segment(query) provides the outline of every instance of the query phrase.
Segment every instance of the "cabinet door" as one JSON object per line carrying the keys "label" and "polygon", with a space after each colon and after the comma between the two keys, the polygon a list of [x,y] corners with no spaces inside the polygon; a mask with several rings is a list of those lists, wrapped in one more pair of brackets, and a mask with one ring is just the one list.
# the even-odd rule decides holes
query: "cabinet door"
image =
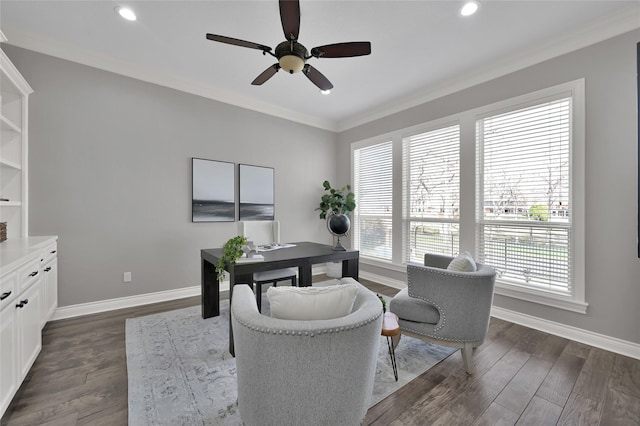
{"label": "cabinet door", "polygon": [[43,314],[41,319],[42,323],[43,327],[46,322],[50,320],[57,307],[58,300],[57,296],[58,292],[57,273],[57,258],[55,257],[43,266],[43,290],[42,294],[43,302],[43,309],[42,310]]}
{"label": "cabinet door", "polygon": [[11,305],[0,311],[0,415],[5,411],[9,404],[18,387],[17,345],[16,318],[16,309]]}
{"label": "cabinet door", "polygon": [[17,317],[19,348],[20,348],[18,361],[19,365],[20,379],[24,378],[31,367],[41,349],[41,324],[40,320],[41,312],[41,301],[40,294],[42,282],[42,278],[38,278],[16,301],[16,305],[22,305],[22,307],[17,307]]}

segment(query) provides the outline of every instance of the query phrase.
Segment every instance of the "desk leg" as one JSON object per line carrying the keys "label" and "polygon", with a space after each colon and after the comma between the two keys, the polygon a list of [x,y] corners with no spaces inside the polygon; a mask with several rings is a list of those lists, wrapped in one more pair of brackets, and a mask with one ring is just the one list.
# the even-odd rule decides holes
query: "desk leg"
{"label": "desk leg", "polygon": [[219,284],[214,265],[203,259],[201,259],[201,296],[202,316],[204,319],[219,315]]}
{"label": "desk leg", "polygon": [[299,273],[298,284],[300,287],[311,286],[312,284],[312,265],[299,265],[298,268]]}
{"label": "desk leg", "polygon": [[342,265],[342,277],[351,277],[357,281],[359,278],[359,258],[349,259],[343,260]]}

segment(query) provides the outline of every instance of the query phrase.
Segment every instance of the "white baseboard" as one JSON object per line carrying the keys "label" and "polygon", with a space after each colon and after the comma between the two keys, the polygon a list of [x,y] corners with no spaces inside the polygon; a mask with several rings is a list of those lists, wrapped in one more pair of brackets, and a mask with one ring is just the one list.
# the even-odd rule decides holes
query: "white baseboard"
{"label": "white baseboard", "polygon": [[[201,285],[190,287],[132,296],[67,306],[57,308],[52,316],[51,320],[58,320],[99,313],[114,310],[179,299],[189,297],[201,295]],[[327,267],[323,264],[312,267],[312,275],[325,274]],[[229,291],[229,282],[225,280],[220,285],[220,292]]]}
{"label": "white baseboard", "polygon": [[397,280],[387,277],[369,272],[360,270],[359,277],[365,279],[381,284],[398,289],[403,289],[407,287],[407,283],[401,280]]}
{"label": "white baseboard", "polygon": [[640,360],[640,344],[635,343],[597,333],[525,314],[494,306],[493,305],[491,313],[493,317],[522,325],[531,328],[603,349]]}
{"label": "white baseboard", "polygon": [[[183,288],[139,295],[112,299],[67,306],[57,308],[52,316],[52,320],[57,320],[98,313],[119,309],[132,307],[161,302],[174,300],[189,297],[201,295],[201,285]],[[223,290],[223,285],[220,289]]]}

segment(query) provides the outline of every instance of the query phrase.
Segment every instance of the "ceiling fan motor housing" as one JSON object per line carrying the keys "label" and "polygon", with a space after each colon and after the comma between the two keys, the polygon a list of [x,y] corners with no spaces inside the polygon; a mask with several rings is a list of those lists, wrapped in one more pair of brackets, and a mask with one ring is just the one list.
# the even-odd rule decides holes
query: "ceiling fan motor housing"
{"label": "ceiling fan motor housing", "polygon": [[306,60],[309,56],[307,49],[301,44],[295,41],[283,41],[275,49],[275,55],[279,62],[280,67],[287,72],[292,74],[299,72],[303,69]]}

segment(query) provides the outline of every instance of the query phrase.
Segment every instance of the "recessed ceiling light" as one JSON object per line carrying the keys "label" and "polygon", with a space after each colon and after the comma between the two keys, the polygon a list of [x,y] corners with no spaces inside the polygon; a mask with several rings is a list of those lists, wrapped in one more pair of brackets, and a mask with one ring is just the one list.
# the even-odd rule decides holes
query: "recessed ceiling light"
{"label": "recessed ceiling light", "polygon": [[459,12],[461,16],[468,16],[473,15],[477,11],[479,7],[479,3],[475,1],[471,0],[473,1],[468,1],[464,3]]}
{"label": "recessed ceiling light", "polygon": [[320,93],[324,95],[327,95],[331,93],[331,90],[320,90]]}
{"label": "recessed ceiling light", "polygon": [[132,9],[125,7],[119,7],[115,9],[121,17],[127,20],[131,21],[135,21],[137,18],[135,14]]}

